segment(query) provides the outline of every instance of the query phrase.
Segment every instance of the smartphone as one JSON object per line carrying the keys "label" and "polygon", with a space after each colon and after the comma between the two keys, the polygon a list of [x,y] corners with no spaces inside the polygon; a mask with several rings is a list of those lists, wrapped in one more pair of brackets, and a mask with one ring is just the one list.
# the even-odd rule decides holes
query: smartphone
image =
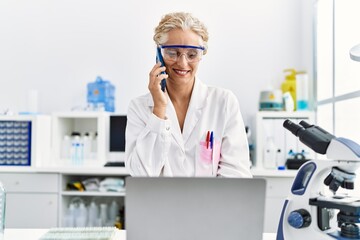
{"label": "smartphone", "polygon": [[[161,63],[161,67],[165,66],[165,64],[162,56],[160,47],[157,47],[157,49],[156,62],[160,62]],[[161,89],[164,93],[165,92],[166,86],[166,79],[162,79],[160,85],[161,85]],[[161,74],[165,74],[165,72],[161,72]]]}

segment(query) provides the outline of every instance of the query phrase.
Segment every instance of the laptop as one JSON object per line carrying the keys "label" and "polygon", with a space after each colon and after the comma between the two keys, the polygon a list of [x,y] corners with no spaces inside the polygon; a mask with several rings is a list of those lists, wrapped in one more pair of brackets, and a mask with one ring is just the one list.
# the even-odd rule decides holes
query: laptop
{"label": "laptop", "polygon": [[261,240],[263,232],[266,184],[265,179],[235,178],[200,178],[128,177],[126,179],[125,216],[127,240],[239,240],[243,239],[250,240]]}

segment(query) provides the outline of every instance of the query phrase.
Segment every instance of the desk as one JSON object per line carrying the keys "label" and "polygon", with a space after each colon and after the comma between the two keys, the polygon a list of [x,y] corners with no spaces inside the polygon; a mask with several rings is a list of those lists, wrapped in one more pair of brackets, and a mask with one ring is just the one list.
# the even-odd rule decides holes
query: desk
{"label": "desk", "polygon": [[[47,229],[5,229],[5,236],[4,240],[17,240],[21,239],[32,240],[37,240],[44,234],[49,230]],[[263,238],[263,240],[275,240],[276,238],[276,234],[274,233],[264,233]],[[121,239],[118,240],[126,240],[126,232],[127,231],[123,230],[121,232],[123,233]]]}

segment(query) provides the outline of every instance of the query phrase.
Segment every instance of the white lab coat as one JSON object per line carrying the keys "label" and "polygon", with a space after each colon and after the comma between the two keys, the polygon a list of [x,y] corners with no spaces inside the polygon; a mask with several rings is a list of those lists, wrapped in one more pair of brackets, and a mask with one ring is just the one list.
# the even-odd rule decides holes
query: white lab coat
{"label": "white lab coat", "polygon": [[[136,176],[210,176],[237,177],[251,177],[248,144],[244,125],[236,96],[230,91],[224,89],[207,86],[196,78],[184,124],[182,134],[174,107],[169,98],[166,112],[167,120],[160,119],[153,114],[153,100],[150,92],[131,101],[127,115],[126,140],[126,166],[131,175]],[[206,136],[208,131],[213,131],[214,141],[213,150],[207,145]]]}

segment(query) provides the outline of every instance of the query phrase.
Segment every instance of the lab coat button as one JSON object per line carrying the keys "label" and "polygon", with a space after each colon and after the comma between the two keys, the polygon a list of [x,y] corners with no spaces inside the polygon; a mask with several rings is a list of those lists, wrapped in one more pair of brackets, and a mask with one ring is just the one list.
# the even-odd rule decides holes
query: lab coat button
{"label": "lab coat button", "polygon": [[170,130],[170,126],[166,126],[166,130],[169,131]]}

